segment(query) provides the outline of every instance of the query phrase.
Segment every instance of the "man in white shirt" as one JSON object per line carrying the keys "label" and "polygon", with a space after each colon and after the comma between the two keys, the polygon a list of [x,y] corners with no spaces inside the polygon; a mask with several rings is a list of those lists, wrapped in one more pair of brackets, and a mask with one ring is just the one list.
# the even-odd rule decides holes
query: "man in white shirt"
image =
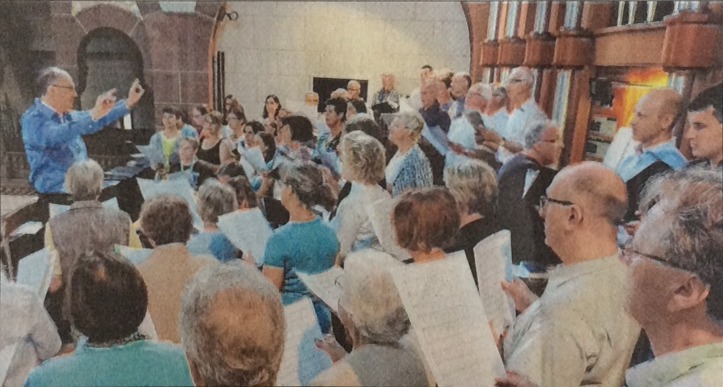
{"label": "man in white shirt", "polygon": [[488,129],[494,130],[498,134],[505,130],[509,116],[507,109],[507,105],[508,101],[506,89],[502,86],[495,86],[493,89],[491,98],[488,103],[484,116],[486,125],[488,125]]}
{"label": "man in white shirt", "polygon": [[429,81],[434,79],[434,75],[433,68],[429,65],[423,65],[420,70],[420,86],[416,88],[412,91],[407,99],[407,103],[410,107],[416,111],[422,108],[421,89],[424,84]]}
{"label": "man in white shirt", "polygon": [[598,163],[586,162],[561,169],[547,190],[547,196],[542,197],[540,212],[545,221],[546,242],[564,263],[551,273],[545,292],[538,300],[520,280],[503,284],[503,288],[513,296],[517,309],[523,312],[517,319],[504,341],[504,356],[507,370],[522,375],[539,386],[620,386],[641,328],[625,311],[627,274],[628,269],[620,259],[616,241],[617,223],[627,207],[627,197],[624,183],[610,170]]}
{"label": "man in white shirt", "polygon": [[626,379],[628,387],[655,386],[720,386],[723,379],[723,258],[723,178],[719,171],[692,168],[655,180],[650,195],[642,200],[646,208],[649,201],[657,203],[646,213],[630,247],[625,249],[624,258],[630,269],[630,290],[627,308],[644,329],[650,340],[655,359],[638,365],[626,372]]}

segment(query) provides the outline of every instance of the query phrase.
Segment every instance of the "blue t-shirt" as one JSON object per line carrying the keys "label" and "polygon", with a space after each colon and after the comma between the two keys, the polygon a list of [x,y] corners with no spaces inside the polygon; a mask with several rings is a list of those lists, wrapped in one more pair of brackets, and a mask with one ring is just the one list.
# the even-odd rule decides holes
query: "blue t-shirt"
{"label": "blue t-shirt", "polygon": [[188,386],[193,384],[184,351],[177,345],[146,340],[142,340],[107,348],[92,348],[80,343],[76,351],[72,355],[53,358],[43,363],[32,371],[25,383],[25,387],[48,386]]}
{"label": "blue t-shirt", "polygon": [[296,271],[307,273],[317,273],[327,270],[333,266],[339,250],[339,244],[336,234],[333,229],[317,217],[314,221],[303,223],[289,223],[276,230],[267,243],[263,264],[284,270],[284,282],[281,291],[283,305],[287,305],[299,300],[304,296],[313,297],[301,280],[296,276]]}
{"label": "blue t-shirt", "polygon": [[196,255],[212,255],[222,262],[226,262],[231,261],[237,258],[237,248],[228,240],[226,236],[219,231],[215,232],[201,232],[192,236],[187,245],[187,247],[190,253]]}

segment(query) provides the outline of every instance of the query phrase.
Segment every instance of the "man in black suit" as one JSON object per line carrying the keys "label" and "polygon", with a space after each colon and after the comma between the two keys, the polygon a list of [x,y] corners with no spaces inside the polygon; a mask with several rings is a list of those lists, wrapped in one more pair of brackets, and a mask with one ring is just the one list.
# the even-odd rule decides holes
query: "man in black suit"
{"label": "man in black suit", "polygon": [[563,145],[559,129],[550,120],[540,120],[532,123],[524,130],[524,150],[501,167],[498,180],[499,192],[498,215],[503,228],[511,231],[512,254],[513,262],[530,261],[546,266],[560,263],[559,259],[545,243],[544,223],[538,212],[538,207],[541,197],[554,178],[556,171],[546,166],[558,164]]}

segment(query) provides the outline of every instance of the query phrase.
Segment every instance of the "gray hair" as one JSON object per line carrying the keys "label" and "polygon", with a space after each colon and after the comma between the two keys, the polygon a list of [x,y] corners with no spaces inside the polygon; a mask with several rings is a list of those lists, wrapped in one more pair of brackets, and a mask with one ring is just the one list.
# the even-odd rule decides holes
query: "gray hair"
{"label": "gray hair", "polygon": [[361,87],[361,83],[356,80],[350,80],[347,84],[347,88],[348,88],[353,85],[355,85]]}
{"label": "gray hair", "polygon": [[182,343],[188,359],[196,368],[201,379],[197,383],[204,385],[275,385],[284,347],[285,331],[285,318],[278,291],[253,267],[246,265],[229,265],[214,264],[197,274],[186,287],[182,298],[179,319],[179,331]]}
{"label": "gray hair", "polygon": [[374,138],[360,131],[354,131],[343,136],[341,140],[342,150],[341,158],[343,167],[349,171],[351,179],[366,184],[375,184],[385,177],[385,150],[382,144]]}
{"label": "gray hair", "polygon": [[89,159],[74,162],[68,171],[65,178],[65,183],[68,193],[77,201],[96,200],[102,192],[104,173],[102,168],[95,160]]}
{"label": "gray hair", "polygon": [[399,113],[395,116],[395,120],[399,120],[402,125],[411,133],[412,137],[415,141],[421,137],[421,133],[424,127],[425,123],[423,119],[419,112],[413,111],[407,111]]}
{"label": "gray hair", "polygon": [[402,265],[399,261],[387,254],[373,249],[367,249],[350,254],[345,261],[345,273],[343,283],[343,294],[340,300],[340,304],[350,315],[352,321],[361,336],[373,343],[382,344],[394,344],[407,333],[410,327],[410,322],[390,273],[392,267]]}
{"label": "gray hair", "polygon": [[197,197],[198,209],[199,215],[204,222],[217,223],[219,216],[235,211],[238,207],[236,194],[232,188],[226,185],[221,183],[215,179],[207,179],[199,189]]}
{"label": "gray hair", "polygon": [[557,125],[553,121],[545,119],[546,120],[537,120],[530,123],[525,127],[523,128],[522,135],[523,141],[522,146],[527,150],[531,149],[535,144],[539,142],[542,137],[543,132],[549,128],[557,128]]}
{"label": "gray hair", "polygon": [[36,84],[37,92],[41,95],[45,95],[49,87],[57,81],[60,77],[65,76],[71,77],[68,72],[58,67],[53,66],[45,68],[41,71],[36,80]]}
{"label": "gray hair", "polygon": [[719,321],[723,320],[723,255],[723,178],[720,172],[699,168],[693,168],[659,175],[647,185],[642,196],[640,209],[647,213],[654,207],[658,207],[663,216],[655,217],[656,240],[664,259],[697,275],[702,281],[710,286],[710,292],[707,299],[708,315]]}
{"label": "gray hair", "polygon": [[532,85],[534,82],[534,74],[533,74],[531,69],[527,67],[521,66],[522,67],[517,67],[511,70],[509,77],[511,78],[514,73],[516,72],[520,74],[520,79],[522,79],[523,80],[525,84]]}
{"label": "gray hair", "polygon": [[467,159],[456,165],[449,167],[445,170],[444,177],[445,184],[457,203],[460,210],[466,210],[468,214],[478,213],[486,216],[493,215],[495,210],[498,192],[497,179],[496,173],[489,165],[482,161],[477,160]]}

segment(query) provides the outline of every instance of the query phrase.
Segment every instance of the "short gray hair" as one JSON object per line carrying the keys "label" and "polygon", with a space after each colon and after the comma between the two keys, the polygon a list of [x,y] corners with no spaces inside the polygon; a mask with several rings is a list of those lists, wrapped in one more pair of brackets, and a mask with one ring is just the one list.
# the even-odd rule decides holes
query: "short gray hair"
{"label": "short gray hair", "polygon": [[468,214],[478,213],[487,216],[494,215],[498,193],[497,178],[496,173],[489,165],[482,161],[477,160],[467,159],[456,165],[449,167],[445,170],[444,177],[445,184],[454,198],[460,209],[466,210]]}
{"label": "short gray hair", "polygon": [[66,174],[65,183],[68,193],[72,196],[74,201],[96,200],[102,192],[104,173],[102,167],[93,159],[75,161]]}
{"label": "short gray hair", "polygon": [[70,76],[67,71],[55,66],[51,66],[46,68],[41,71],[36,80],[36,85],[37,91],[41,96],[46,94],[49,87],[57,81],[60,77],[65,76],[71,77]]}
{"label": "short gray hair", "polygon": [[550,120],[536,120],[527,125],[523,130],[522,135],[523,140],[523,144],[524,149],[528,150],[532,148],[535,144],[539,142],[542,137],[544,131],[549,128],[557,128],[556,124]]}
{"label": "short gray hair", "polygon": [[199,215],[204,222],[217,223],[219,216],[235,211],[238,207],[236,194],[232,188],[224,184],[215,179],[207,179],[199,189],[197,197],[198,209]]}
{"label": "short gray hair", "polygon": [[399,261],[386,253],[371,249],[366,249],[351,254],[346,257],[343,284],[343,294],[340,300],[340,304],[350,315],[351,319],[361,336],[376,344],[394,344],[409,331],[410,322],[390,273],[392,267],[402,265]]}
{"label": "short gray hair", "polygon": [[374,138],[360,131],[354,131],[343,136],[341,140],[342,150],[341,157],[343,168],[348,170],[350,174],[349,178],[365,184],[375,184],[384,178],[385,170],[385,150],[382,144]]}
{"label": "short gray hair", "polygon": [[179,319],[179,330],[181,341],[189,361],[195,366],[201,379],[198,383],[205,385],[275,385],[284,347],[285,331],[285,319],[279,293],[256,269],[248,265],[229,265],[214,264],[197,274],[186,287],[182,298]]}
{"label": "short gray hair", "polygon": [[406,129],[411,132],[412,138],[416,141],[421,137],[421,133],[424,127],[425,123],[422,117],[419,112],[413,111],[407,111],[396,114],[395,119],[400,121]]}
{"label": "short gray hair", "polygon": [[646,187],[643,194],[640,208],[645,213],[657,205],[663,215],[655,218],[656,241],[660,249],[662,258],[697,275],[702,281],[710,286],[710,292],[707,299],[708,315],[715,320],[723,321],[723,256],[723,178],[720,172],[702,168],[692,168],[656,176]]}

